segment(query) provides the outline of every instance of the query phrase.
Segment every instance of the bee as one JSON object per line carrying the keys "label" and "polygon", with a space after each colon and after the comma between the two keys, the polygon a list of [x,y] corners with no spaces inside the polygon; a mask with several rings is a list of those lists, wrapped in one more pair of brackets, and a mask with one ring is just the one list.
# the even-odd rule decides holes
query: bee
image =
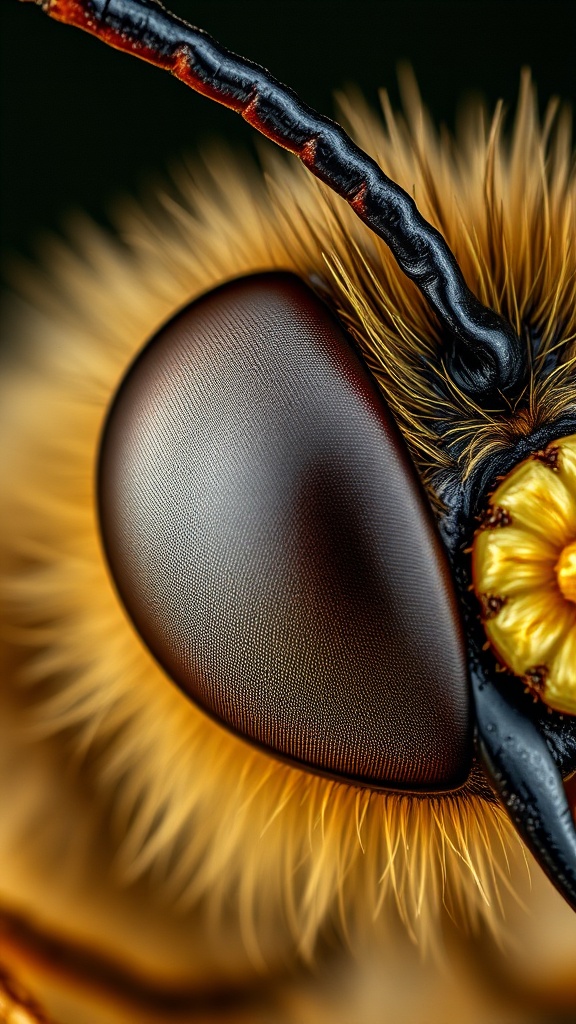
{"label": "bee", "polygon": [[[9,669],[6,763],[27,761],[6,833],[6,960],[62,1018],[70,996],[29,964],[73,957],[69,973],[151,1013],[192,1013],[223,984],[238,999],[260,969],[276,973],[293,955],[308,959],[336,933],[359,945],[380,928],[384,945],[400,920],[415,942],[434,947],[448,919],[495,929],[516,831],[568,905],[576,904],[576,835],[565,783],[576,767],[574,557],[576,522],[573,227],[574,201],[566,129],[560,121],[546,167],[549,127],[540,132],[530,84],[525,81],[511,153],[505,152],[498,115],[487,133],[479,118],[467,141],[467,178],[414,102],[409,130],[388,109],[385,133],[364,109],[347,110],[356,139],[308,107],[267,72],[228,51],[151,0],[48,0],[46,12],[166,69],[299,157],[300,165],[273,159],[269,185],[248,183],[233,169],[201,188],[187,183],[160,225],[133,208],[124,216],[133,258],[85,228],[83,260],[62,256],[61,288],[69,295],[39,329],[35,372],[17,370],[8,376],[9,424],[5,589]],[[36,842],[13,854],[33,823]],[[33,903],[42,909],[33,922],[20,913]]]}

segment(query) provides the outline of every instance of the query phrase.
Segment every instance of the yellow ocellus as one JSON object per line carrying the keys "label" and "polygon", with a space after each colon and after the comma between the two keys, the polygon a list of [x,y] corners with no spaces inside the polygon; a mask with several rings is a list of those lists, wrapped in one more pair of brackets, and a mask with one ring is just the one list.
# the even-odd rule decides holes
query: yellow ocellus
{"label": "yellow ocellus", "polygon": [[576,714],[576,435],[571,435],[552,444],[515,467],[493,493],[490,507],[475,537],[473,548],[473,578],[475,591],[482,605],[486,634],[500,661],[551,707],[570,714]]}

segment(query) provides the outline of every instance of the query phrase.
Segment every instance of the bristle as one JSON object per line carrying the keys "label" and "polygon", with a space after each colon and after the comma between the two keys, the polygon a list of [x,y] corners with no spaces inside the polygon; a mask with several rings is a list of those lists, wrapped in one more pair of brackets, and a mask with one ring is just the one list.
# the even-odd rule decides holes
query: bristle
{"label": "bristle", "polygon": [[[130,362],[160,323],[195,296],[229,278],[263,269],[286,268],[319,283],[358,343],[384,392],[426,482],[458,461],[468,471],[489,452],[565,409],[574,399],[573,367],[576,320],[575,186],[568,169],[570,140],[566,120],[551,111],[540,129],[532,84],[524,77],[511,143],[505,142],[500,108],[488,129],[480,105],[469,112],[467,134],[457,143],[436,133],[411,80],[404,78],[407,119],[394,115],[384,95],[385,128],[356,98],[342,105],[357,139],[403,187],[414,193],[424,215],[442,229],[476,294],[539,339],[530,382],[530,405],[523,417],[495,418],[452,387],[442,374],[439,329],[416,288],[401,273],[385,245],[304,170],[273,154],[267,183],[221,154],[213,160],[216,172],[179,169],[157,217],[128,202],[120,213],[121,246],[85,220],[73,222],[73,248],[55,240],[45,246],[51,274],[23,273],[25,292],[46,311],[21,326],[30,364],[10,375],[11,447],[4,482],[10,499],[2,536],[10,546],[11,569],[4,580],[9,612],[6,640],[26,653],[16,684],[32,688],[35,735],[62,735],[63,748],[76,751],[76,772],[88,754],[95,759],[98,791],[109,811],[117,875],[125,882],[152,874],[163,899],[186,908],[204,897],[214,911],[232,895],[236,901],[246,946],[255,962],[263,956],[263,935],[284,925],[301,955],[311,958],[320,929],[331,922],[352,941],[356,930],[400,917],[414,940],[431,949],[437,941],[439,919],[446,915],[470,926],[499,928],[501,888],[514,887],[516,845],[502,811],[470,787],[461,794],[427,799],[372,793],[321,779],[274,761],[206,719],[167,679],[143,645],[120,605],[102,556],[95,510],[93,469],[107,406]],[[448,397],[440,399],[422,364],[435,362]],[[560,345],[567,350],[556,372],[545,373],[546,358]],[[441,415],[446,435],[441,440],[433,423]]]}

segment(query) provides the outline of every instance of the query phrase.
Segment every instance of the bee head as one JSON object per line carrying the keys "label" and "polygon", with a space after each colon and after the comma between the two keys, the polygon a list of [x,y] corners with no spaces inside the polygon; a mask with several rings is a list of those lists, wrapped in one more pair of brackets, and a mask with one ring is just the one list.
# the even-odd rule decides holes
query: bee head
{"label": "bee head", "polygon": [[[472,472],[457,462],[437,492],[445,506],[436,524],[385,393],[378,390],[343,326],[303,284],[280,276],[235,282],[198,300],[160,330],[130,369],[112,406],[102,443],[99,473],[99,504],[102,533],[115,583],[138,630],[159,662],[190,697],[229,728],[293,764],[362,786],[429,794],[457,789],[469,779],[476,745],[490,779],[514,823],[558,888],[576,906],[576,834],[562,785],[562,775],[576,766],[573,728],[554,718],[550,723],[501,688],[470,588],[469,553],[477,514],[507,459],[512,465],[543,444],[541,428],[529,431],[503,456],[480,459]],[[511,422],[527,396],[530,349],[513,325],[475,298],[445,238],[421,215],[412,198],[333,122],[313,111],[263,69],[232,54],[205,34],[169,14],[156,0],[44,0],[46,12],[168,70],[191,87],[238,112],[256,129],[296,155],[311,172],[346,201],[357,216],[389,247],[398,266],[433,314],[441,345],[424,369],[438,381],[439,394],[456,393],[476,411],[486,409]],[[441,399],[427,415],[438,447],[449,446]],[[571,415],[547,425],[545,443],[576,430]]]}

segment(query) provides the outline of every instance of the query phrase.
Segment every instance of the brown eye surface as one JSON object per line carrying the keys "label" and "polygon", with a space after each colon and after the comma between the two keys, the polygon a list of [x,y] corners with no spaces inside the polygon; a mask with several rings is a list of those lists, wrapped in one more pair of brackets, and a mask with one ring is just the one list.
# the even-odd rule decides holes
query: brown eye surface
{"label": "brown eye surface", "polygon": [[115,399],[102,442],[99,483],[101,528],[113,576],[127,609],[149,648],[182,691],[228,727],[285,759],[329,775],[379,787],[438,790],[454,788],[466,780],[471,760],[471,713],[462,633],[447,561],[413,466],[385,403],[342,328],[319,299],[295,276],[274,272],[233,281],[192,303],[156,335],[130,370]]}

